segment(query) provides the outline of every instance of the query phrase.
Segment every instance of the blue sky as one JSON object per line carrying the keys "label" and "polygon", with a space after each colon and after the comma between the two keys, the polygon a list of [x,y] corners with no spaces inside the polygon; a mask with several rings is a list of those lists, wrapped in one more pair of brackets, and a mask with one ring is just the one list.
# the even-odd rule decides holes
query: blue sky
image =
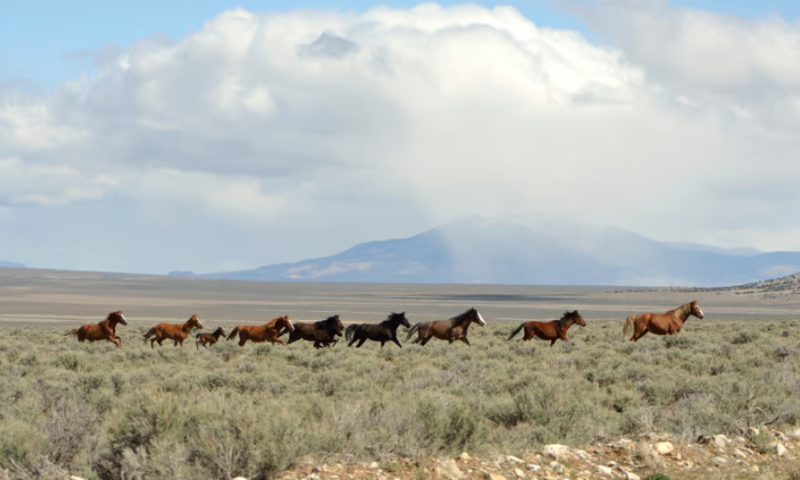
{"label": "blue sky", "polygon": [[[92,73],[89,53],[110,45],[125,47],[135,40],[163,33],[176,40],[202,27],[205,22],[223,11],[239,7],[255,12],[284,11],[305,8],[341,9],[363,11],[379,4],[405,8],[425,2],[391,1],[294,0],[290,1],[214,0],[141,0],[134,2],[110,2],[98,0],[30,0],[20,1],[4,0],[0,9],[0,82],[26,80],[48,84],[59,83],[81,74]],[[577,17],[571,14],[571,6],[587,3],[580,0],[530,0],[505,2],[485,1],[468,2],[487,6],[512,5],[538,25],[579,30],[590,39],[593,35]],[[800,13],[800,2],[792,0],[676,0],[671,4],[721,13],[749,17],[779,16],[794,20]],[[450,0],[437,2],[443,6],[464,3]]]}
{"label": "blue sky", "polygon": [[[457,6],[453,0],[416,9],[417,2],[388,2],[395,10],[369,12],[374,2],[208,0],[135,2],[0,0],[0,259],[45,268],[163,273],[173,270],[226,271],[332,255],[365,241],[407,237],[466,215],[499,216],[543,212],[569,221],[613,225],[662,240],[699,242],[718,246],[800,251],[800,225],[789,221],[799,211],[800,145],[800,2],[691,0],[531,0],[492,10],[497,1]],[[102,71],[92,69],[96,58],[102,58]]]}

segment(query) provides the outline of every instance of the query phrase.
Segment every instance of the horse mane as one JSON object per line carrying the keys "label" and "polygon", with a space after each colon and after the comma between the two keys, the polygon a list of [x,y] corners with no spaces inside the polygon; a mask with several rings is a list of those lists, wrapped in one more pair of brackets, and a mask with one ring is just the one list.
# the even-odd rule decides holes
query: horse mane
{"label": "horse mane", "polygon": [[471,308],[466,311],[460,314],[450,318],[454,323],[459,324],[465,321],[468,315],[470,315],[474,310],[474,308]]}
{"label": "horse mane", "polygon": [[384,321],[385,322],[390,322],[394,320],[396,318],[403,317],[405,313],[405,312],[398,313],[392,312],[391,312]]}
{"label": "horse mane", "polygon": [[562,316],[558,321],[559,322],[559,326],[564,327],[568,321],[572,318],[577,314],[577,310],[571,312],[569,311],[565,311]]}
{"label": "horse mane", "polygon": [[316,326],[321,327],[326,327],[340,320],[338,314],[326,318],[326,319],[315,322]]}
{"label": "horse mane", "polygon": [[118,317],[120,312],[119,311],[115,311],[108,314],[105,320],[106,321],[111,321],[113,318]]}
{"label": "horse mane", "polygon": [[683,320],[687,319],[691,313],[693,311],[692,310],[691,306],[693,302],[689,302],[687,303],[682,305],[671,311],[673,314],[677,316],[678,311],[679,312],[683,314]]}

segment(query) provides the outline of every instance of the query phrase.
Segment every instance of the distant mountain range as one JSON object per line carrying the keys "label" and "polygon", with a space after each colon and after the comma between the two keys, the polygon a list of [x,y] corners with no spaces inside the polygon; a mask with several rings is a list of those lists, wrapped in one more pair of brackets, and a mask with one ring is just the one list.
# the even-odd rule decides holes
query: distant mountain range
{"label": "distant mountain range", "polygon": [[0,260],[0,267],[22,268],[26,268],[26,266],[20,263],[13,262]]}
{"label": "distant mountain range", "polygon": [[[556,221],[527,218],[503,219],[469,218],[438,227],[409,238],[363,243],[334,256],[262,267],[253,270],[197,275],[204,277],[245,280],[274,281],[324,281],[349,282],[511,284],[654,286],[719,286],[744,284],[800,272],[800,252],[778,252],[766,253],[753,249],[730,249],[690,243],[661,242],[615,227],[579,225]],[[191,272],[172,272],[171,275],[196,275]]]}

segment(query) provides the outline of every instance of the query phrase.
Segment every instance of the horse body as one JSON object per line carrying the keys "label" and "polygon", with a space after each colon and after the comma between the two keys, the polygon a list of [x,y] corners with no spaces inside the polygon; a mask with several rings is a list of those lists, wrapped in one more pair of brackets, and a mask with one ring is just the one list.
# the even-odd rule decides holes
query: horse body
{"label": "horse body", "polygon": [[355,324],[348,326],[345,332],[345,338],[349,342],[348,346],[352,346],[355,342],[359,342],[356,347],[361,347],[367,340],[380,341],[382,348],[387,341],[391,341],[402,348],[402,346],[398,341],[396,332],[398,327],[402,325],[409,329],[410,325],[405,315],[405,312],[397,313],[392,312],[385,320],[378,324]]}
{"label": "horse body", "polygon": [[623,330],[623,336],[627,337],[629,331],[633,328],[633,335],[629,340],[635,342],[647,333],[650,332],[656,335],[676,335],[681,331],[686,320],[692,315],[700,319],[704,319],[704,314],[700,308],[697,300],[693,301],[662,314],[655,314],[649,312],[631,315],[627,317]]}
{"label": "horse body", "polygon": [[467,337],[468,329],[472,322],[476,322],[481,326],[485,326],[486,322],[481,315],[474,307],[465,312],[448,320],[417,323],[408,332],[407,341],[416,332],[419,334],[413,343],[425,346],[431,338],[435,338],[446,340],[451,344],[455,341],[459,340],[470,346],[471,345]]}
{"label": "horse body", "polygon": [[334,337],[343,335],[344,327],[337,314],[326,319],[311,323],[307,322],[298,322],[294,323],[294,330],[290,332],[287,328],[283,329],[278,336],[282,336],[287,333],[290,333],[287,345],[299,340],[312,341],[317,349],[334,345],[338,340]]}
{"label": "horse body", "polygon": [[145,340],[153,336],[150,340],[151,348],[154,348],[154,343],[158,342],[161,347],[163,340],[170,339],[174,341],[174,346],[179,345],[182,349],[184,341],[193,328],[197,328],[202,329],[203,327],[198,318],[197,315],[193,315],[189,320],[181,324],[176,324],[160,323],[151,328],[144,336]]}
{"label": "horse body", "polygon": [[559,338],[563,341],[568,341],[567,332],[574,323],[584,328],[586,325],[585,321],[576,309],[573,313],[568,311],[563,314],[562,319],[542,322],[536,321],[524,322],[515,330],[511,334],[507,340],[511,340],[515,336],[524,329],[524,334],[523,341],[529,341],[535,337],[544,340],[550,340],[552,346]]}
{"label": "horse body", "polygon": [[121,337],[116,335],[115,330],[117,324],[127,325],[127,321],[121,311],[109,313],[106,319],[96,324],[86,324],[74,329],[63,336],[64,337],[72,335],[76,335],[80,343],[82,343],[87,340],[91,342],[106,340],[112,342],[118,347],[122,347]]}
{"label": "horse body", "polygon": [[220,326],[212,333],[200,333],[196,335],[196,346],[198,350],[200,345],[207,349],[209,345],[211,346],[215,345],[221,336],[225,336],[224,330]]}
{"label": "horse body", "polygon": [[274,318],[263,325],[250,325],[236,326],[227,337],[227,341],[239,336],[239,345],[244,346],[247,341],[262,343],[269,341],[274,345],[277,342],[284,346],[287,345],[279,338],[279,332],[286,327],[290,332],[296,330],[288,316]]}

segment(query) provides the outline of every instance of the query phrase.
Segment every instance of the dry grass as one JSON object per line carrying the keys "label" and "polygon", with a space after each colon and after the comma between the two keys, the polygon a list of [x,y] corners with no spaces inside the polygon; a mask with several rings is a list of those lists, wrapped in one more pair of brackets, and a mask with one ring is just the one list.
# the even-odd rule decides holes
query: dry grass
{"label": "dry grass", "polygon": [[707,434],[740,435],[750,427],[772,422],[775,427],[794,425],[800,414],[800,322],[792,320],[692,320],[678,337],[645,337],[636,344],[621,340],[621,322],[597,322],[569,331],[574,342],[563,344],[505,342],[512,325],[497,323],[469,331],[473,347],[440,342],[426,346],[346,348],[343,342],[333,349],[316,351],[308,344],[281,346],[219,344],[209,351],[168,347],[152,350],[137,338],[137,328],[120,329],[125,346],[78,344],[74,338],[60,339],[61,330],[38,328],[8,328],[0,330],[0,469],[12,478],[59,478],[67,472],[90,479],[270,477],[296,464],[302,457],[352,459],[415,458],[468,451],[480,454],[524,452],[548,442],[582,445],[652,432],[668,433],[689,442]]}

